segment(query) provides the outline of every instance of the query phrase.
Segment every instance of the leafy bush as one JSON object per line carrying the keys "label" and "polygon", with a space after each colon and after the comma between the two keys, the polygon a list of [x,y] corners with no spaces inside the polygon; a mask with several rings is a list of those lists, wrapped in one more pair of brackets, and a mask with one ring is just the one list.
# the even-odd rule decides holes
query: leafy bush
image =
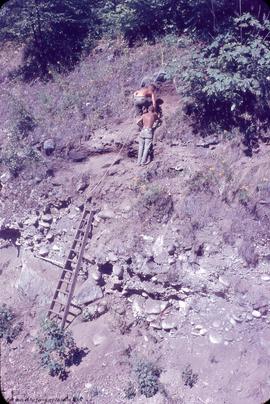
{"label": "leafy bush", "polygon": [[191,388],[197,383],[198,379],[198,374],[194,373],[191,367],[191,365],[187,365],[183,371],[182,372],[182,379],[185,385],[190,387]]}
{"label": "leafy bush", "polygon": [[203,192],[213,194],[217,186],[217,178],[213,170],[214,169],[210,167],[209,171],[208,172],[206,168],[205,171],[200,171],[195,174],[189,181],[188,183],[189,189],[189,193],[193,193],[198,194],[196,193]]}
{"label": "leafy bush", "polygon": [[5,339],[8,343],[11,343],[18,335],[22,329],[22,323],[19,323],[15,324],[16,317],[14,311],[5,304],[4,304],[0,306],[0,337],[1,339]]}
{"label": "leafy bush", "polygon": [[144,395],[148,398],[154,396],[159,390],[159,378],[161,371],[155,365],[150,362],[143,360],[139,360],[135,363],[134,370],[136,375],[140,393]]}
{"label": "leafy bush", "polygon": [[164,223],[168,221],[172,214],[174,208],[173,205],[173,201],[171,195],[164,190],[154,186],[148,186],[145,191],[140,198],[138,203],[138,207],[139,215],[143,218],[148,215],[156,221]]}
{"label": "leafy bush", "polygon": [[243,4],[239,4],[239,0],[180,0],[176,1],[174,0],[112,0],[104,2],[100,13],[103,24],[103,33],[115,36],[121,34],[131,43],[139,39],[148,39],[152,40],[157,36],[172,33],[187,32],[192,35],[210,38],[220,32],[229,25],[231,17],[237,13],[250,12],[256,15],[261,13],[266,10],[267,12],[267,7],[262,1],[258,1],[256,5],[250,0],[246,0]]}
{"label": "leafy bush", "polygon": [[194,56],[191,64],[183,74],[179,72],[187,85],[185,91],[190,99],[186,101],[185,112],[194,116],[198,125],[207,130],[230,130],[236,126],[245,136],[248,148],[252,146],[252,141],[258,130],[266,128],[269,121],[270,111],[269,97],[270,93],[270,50],[267,38],[270,33],[270,21],[265,19],[261,22],[250,14],[246,13],[239,17],[235,18],[229,31],[216,37],[211,44],[198,51]]}
{"label": "leafy bush", "polygon": [[59,326],[53,321],[45,319],[42,324],[40,333],[36,339],[36,343],[38,347],[42,366],[47,369],[48,369],[51,376],[55,376],[57,375],[61,378],[66,377],[67,372],[66,367],[71,364],[76,353],[78,349],[71,333],[65,330],[61,330]]}
{"label": "leafy bush", "polygon": [[25,108],[23,104],[16,102],[15,101],[14,105],[12,117],[13,119],[13,125],[12,130],[16,136],[20,139],[27,137],[36,127],[37,125],[36,121],[30,112]]}
{"label": "leafy bush", "polygon": [[266,126],[269,119],[270,71],[270,48],[266,38],[270,32],[270,24],[268,20],[260,22],[249,14],[243,14],[242,16],[234,19],[232,29],[226,33],[218,36],[213,42],[196,53],[192,59],[191,64],[182,75],[186,84],[185,91],[191,99],[186,99],[186,113],[195,115],[197,122],[202,128],[215,130],[219,128],[228,130],[236,126],[250,138],[256,132],[259,120],[261,127]]}
{"label": "leafy bush", "polygon": [[136,390],[134,386],[130,381],[127,386],[124,390],[125,396],[125,398],[129,399],[133,399],[136,395]]}
{"label": "leafy bush", "polygon": [[29,145],[22,143],[20,143],[20,139],[13,133],[9,133],[7,136],[5,145],[0,152],[0,163],[4,164],[9,170],[11,174],[15,177],[26,167],[26,165],[34,161],[38,161],[39,157],[38,153]]}

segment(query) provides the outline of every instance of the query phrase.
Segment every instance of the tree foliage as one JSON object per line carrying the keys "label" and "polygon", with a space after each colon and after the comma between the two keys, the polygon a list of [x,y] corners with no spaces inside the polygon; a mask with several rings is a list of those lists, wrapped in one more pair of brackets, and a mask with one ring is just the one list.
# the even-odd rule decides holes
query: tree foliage
{"label": "tree foliage", "polygon": [[187,104],[186,112],[194,114],[197,123],[208,130],[215,129],[219,126],[223,129],[230,130],[236,126],[249,137],[258,130],[258,125],[263,126],[268,124],[270,113],[270,105],[269,101],[270,91],[270,46],[267,39],[270,35],[270,25],[269,20],[265,19],[261,22],[250,14],[246,13],[234,19],[231,29],[224,33],[219,35],[210,43],[193,56],[192,65],[184,72],[178,73],[186,83],[185,94],[192,98]]}
{"label": "tree foliage", "polygon": [[181,0],[176,2],[172,0],[116,0],[114,1],[106,1],[105,6],[102,12],[103,30],[108,32],[112,35],[122,35],[131,43],[137,40],[146,39],[154,40],[155,36],[180,29],[183,25],[181,9]]}
{"label": "tree foliage", "polygon": [[262,0],[253,1],[249,0],[110,0],[64,0],[45,1],[33,0],[9,0],[0,11],[0,40],[18,39],[26,44],[23,63],[23,74],[25,79],[31,79],[36,76],[49,77],[53,69],[60,73],[70,69],[79,61],[82,54],[94,44],[95,39],[104,35],[114,37],[121,35],[131,44],[145,39],[153,41],[161,35],[171,33],[178,34],[184,30],[190,33],[210,38],[217,35],[229,25],[232,17],[247,11],[255,15],[263,16],[266,10],[265,6]]}
{"label": "tree foliage", "polygon": [[79,60],[85,46],[85,43],[89,35],[93,39],[97,36],[98,28],[98,19],[94,0],[91,7],[88,0],[82,0],[78,2],[74,0],[56,0],[52,1],[46,0],[42,1],[36,0],[11,0],[2,8],[0,16],[0,22],[4,21],[1,31],[1,37],[7,39],[14,38],[26,43],[23,60],[23,74],[26,79],[31,79],[37,75],[48,77],[53,67],[60,73],[74,66]]}

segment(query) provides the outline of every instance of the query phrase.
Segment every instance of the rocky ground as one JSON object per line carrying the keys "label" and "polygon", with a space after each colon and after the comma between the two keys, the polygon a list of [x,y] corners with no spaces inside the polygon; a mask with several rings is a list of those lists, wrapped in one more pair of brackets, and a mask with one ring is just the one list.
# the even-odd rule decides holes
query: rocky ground
{"label": "rocky ground", "polygon": [[[6,169],[1,176],[1,277],[2,285],[0,301],[13,307],[23,325],[23,331],[12,344],[1,343],[1,389],[8,402],[50,402],[121,403],[255,404],[265,402],[270,396],[269,366],[270,362],[269,301],[270,274],[269,265],[269,234],[262,224],[266,221],[270,190],[268,146],[264,144],[252,158],[246,157],[239,143],[215,137],[202,139],[194,135],[180,108],[181,102],[171,85],[161,87],[160,96],[163,100],[163,124],[156,132],[153,162],[145,167],[136,167],[137,131],[131,118],[94,132],[90,139],[82,139],[79,146],[68,151],[65,160],[54,155],[54,144],[44,146],[52,149],[48,155],[44,149],[45,170],[29,177],[29,172],[13,180]],[[41,368],[34,340],[39,328],[40,321],[47,311],[63,264],[68,252],[84,206],[88,199],[95,210],[92,239],[88,243],[73,300],[82,307],[82,313],[70,326],[78,346],[89,350],[79,364],[71,366],[68,378],[64,381],[51,377]],[[160,370],[158,392],[150,399],[139,393],[133,364],[139,359],[156,364]],[[176,116],[185,123],[172,129],[171,118]],[[94,320],[83,321],[89,315]],[[130,393],[134,385],[135,397]]]}

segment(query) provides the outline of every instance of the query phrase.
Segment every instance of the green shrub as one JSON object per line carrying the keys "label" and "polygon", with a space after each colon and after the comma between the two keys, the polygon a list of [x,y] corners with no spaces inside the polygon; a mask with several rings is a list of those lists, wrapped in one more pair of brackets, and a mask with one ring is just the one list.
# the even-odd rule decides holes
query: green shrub
{"label": "green shrub", "polygon": [[5,145],[0,152],[0,163],[4,164],[8,168],[10,172],[14,177],[18,176],[21,171],[28,165],[33,162],[39,160],[39,154],[29,145],[23,143],[25,142],[21,142],[17,135],[15,133],[11,133],[7,135]]}
{"label": "green shrub", "polygon": [[190,365],[187,365],[183,371],[182,372],[182,379],[185,385],[190,387],[191,388],[197,383],[198,379],[198,374],[194,373]]}
{"label": "green shrub", "polygon": [[150,362],[143,360],[138,360],[135,364],[134,369],[137,379],[139,389],[140,393],[144,395],[148,398],[154,396],[159,390],[159,378],[161,371],[155,365]]}
{"label": "green shrub", "polygon": [[0,337],[1,339],[5,339],[8,343],[11,343],[18,335],[22,329],[22,323],[19,323],[15,324],[16,317],[14,311],[6,305],[4,304],[0,306]]}
{"label": "green shrub", "polygon": [[215,174],[213,170],[210,166],[209,170],[202,171],[198,172],[188,181],[189,193],[193,193],[198,194],[196,193],[203,192],[213,194],[218,184],[216,175]]}
{"label": "green shrub", "polygon": [[82,321],[86,322],[91,321],[97,316],[97,312],[96,308],[91,306],[92,307],[87,307],[83,308],[82,313]]}
{"label": "green shrub", "polygon": [[235,126],[250,139],[258,130],[266,127],[270,116],[270,106],[269,102],[270,88],[270,48],[267,38],[270,33],[270,22],[266,19],[261,22],[250,14],[246,13],[234,19],[230,30],[216,37],[211,44],[198,51],[193,57],[191,65],[182,73],[178,72],[187,84],[183,93],[190,98],[186,102],[185,112],[194,116],[198,125],[208,130],[230,130]]}
{"label": "green shrub", "polygon": [[136,395],[136,390],[134,386],[130,381],[127,386],[124,390],[125,398],[129,399],[129,400],[135,397]]}
{"label": "green shrub", "polygon": [[42,366],[50,371],[49,373],[52,377],[57,375],[61,378],[63,378],[67,375],[66,367],[72,363],[75,354],[77,350],[75,342],[71,333],[65,330],[61,330],[59,326],[53,321],[45,319],[41,326],[41,330],[37,338],[36,337],[36,342],[39,352]]}
{"label": "green shrub", "polygon": [[145,188],[141,187],[141,190],[143,193],[139,199],[138,204],[138,208],[139,214],[142,219],[149,215],[150,219],[155,221],[164,223],[168,221],[172,214],[174,209],[173,205],[173,201],[171,195],[167,191],[155,186],[150,185]]}

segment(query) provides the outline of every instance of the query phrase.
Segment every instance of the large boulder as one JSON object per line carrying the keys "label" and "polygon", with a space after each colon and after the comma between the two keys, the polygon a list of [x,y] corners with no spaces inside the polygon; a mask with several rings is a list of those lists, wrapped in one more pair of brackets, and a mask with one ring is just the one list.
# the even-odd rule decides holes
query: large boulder
{"label": "large boulder", "polygon": [[78,289],[74,296],[74,302],[79,305],[88,304],[97,300],[103,297],[103,293],[101,288],[97,285],[96,284],[95,280],[91,277],[89,277]]}
{"label": "large boulder", "polygon": [[31,301],[38,301],[42,305],[46,305],[51,302],[56,285],[59,273],[54,266],[49,263],[40,260],[36,258],[30,253],[26,251],[23,251],[21,257],[21,271],[18,277],[15,282],[15,288],[24,296]]}

